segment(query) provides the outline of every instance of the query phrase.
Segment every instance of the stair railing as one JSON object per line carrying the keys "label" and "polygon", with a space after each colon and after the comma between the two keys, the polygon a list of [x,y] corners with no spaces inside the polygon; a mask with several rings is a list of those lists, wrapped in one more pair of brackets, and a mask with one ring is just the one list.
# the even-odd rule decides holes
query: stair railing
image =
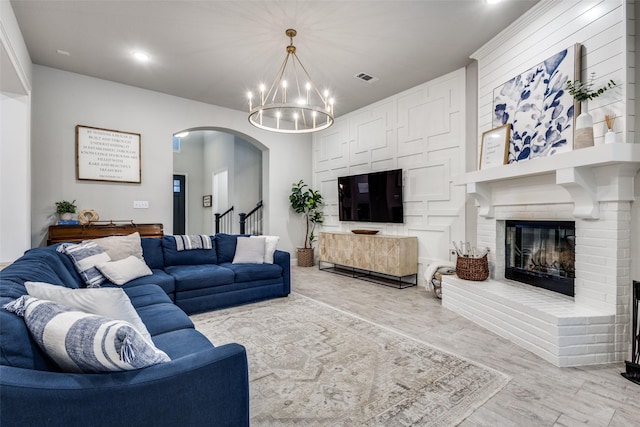
{"label": "stair railing", "polygon": [[219,213],[215,213],[215,233],[223,233],[232,234],[232,217],[230,213],[235,209],[232,205],[228,210],[221,214]]}
{"label": "stair railing", "polygon": [[240,234],[263,235],[263,202],[259,201],[256,205],[256,207],[248,213],[239,213],[240,227]]}

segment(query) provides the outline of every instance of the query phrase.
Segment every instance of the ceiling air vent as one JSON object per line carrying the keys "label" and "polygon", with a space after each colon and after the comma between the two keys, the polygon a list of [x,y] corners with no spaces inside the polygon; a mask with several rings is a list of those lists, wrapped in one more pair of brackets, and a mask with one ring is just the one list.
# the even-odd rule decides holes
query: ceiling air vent
{"label": "ceiling air vent", "polygon": [[354,77],[358,79],[368,83],[371,84],[379,80],[379,78],[375,77],[365,73],[359,73],[354,76]]}

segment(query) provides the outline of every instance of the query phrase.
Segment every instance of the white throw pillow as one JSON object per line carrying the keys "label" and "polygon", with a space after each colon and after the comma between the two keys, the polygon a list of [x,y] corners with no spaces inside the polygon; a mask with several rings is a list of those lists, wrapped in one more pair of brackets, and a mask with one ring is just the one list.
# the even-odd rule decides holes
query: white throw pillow
{"label": "white throw pillow", "polygon": [[53,359],[63,371],[91,373],[110,372],[132,370],[170,361],[169,356],[149,342],[129,323],[79,311],[62,304],[26,295],[2,307],[24,318],[25,322],[32,336],[43,351]]}
{"label": "white throw pillow", "polygon": [[134,279],[153,274],[145,262],[132,255],[124,259],[117,261],[113,261],[97,265],[97,269],[111,282],[118,285],[122,285]]}
{"label": "white throw pillow", "polygon": [[143,260],[143,253],[141,244],[141,240],[139,232],[135,232],[124,236],[111,236],[89,240],[90,241],[95,243],[103,249],[109,256],[112,261],[116,261],[127,258],[132,255],[141,260]]}
{"label": "white throw pillow", "polygon": [[42,282],[25,282],[25,286],[29,295],[39,299],[52,301],[89,313],[98,315],[113,319],[123,320],[133,325],[136,330],[148,340],[152,342],[151,336],[123,289],[117,288],[72,289]]}
{"label": "white throw pillow", "polygon": [[237,238],[236,250],[234,255],[233,264],[243,263],[264,264],[265,246],[265,239],[259,235],[257,238],[241,237]]}
{"label": "white throw pillow", "polygon": [[276,249],[277,244],[280,238],[279,236],[268,236],[249,236],[252,238],[265,238],[265,246],[264,263],[270,264],[274,264],[274,253]]}

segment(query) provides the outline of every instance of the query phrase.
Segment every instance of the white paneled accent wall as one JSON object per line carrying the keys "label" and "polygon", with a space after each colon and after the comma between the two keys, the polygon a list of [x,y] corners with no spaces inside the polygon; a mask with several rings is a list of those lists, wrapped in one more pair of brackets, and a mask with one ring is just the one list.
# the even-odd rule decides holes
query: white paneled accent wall
{"label": "white paneled accent wall", "polygon": [[557,53],[577,43],[582,44],[582,80],[588,79],[592,71],[596,73],[595,87],[599,87],[611,79],[617,83],[617,87],[589,103],[589,112],[593,116],[595,144],[602,144],[606,130],[604,119],[605,114],[613,114],[617,116],[614,127],[619,142],[634,142],[635,102],[635,78],[633,70],[634,32],[634,3],[620,0],[543,1],[471,56],[478,61],[478,135],[492,128],[492,114],[493,90],[507,81]]}
{"label": "white paneled accent wall", "polygon": [[[339,117],[333,127],[315,135],[313,139],[313,186],[321,191],[325,201],[325,220],[322,229],[326,231],[347,231],[358,228],[377,229],[383,234],[418,236],[419,246],[420,278],[426,265],[436,259],[448,259],[451,240],[465,240],[465,188],[453,184],[452,177],[465,172],[465,70],[461,69],[346,115]],[[339,222],[338,211],[337,177],[397,168],[403,169],[404,224]]]}

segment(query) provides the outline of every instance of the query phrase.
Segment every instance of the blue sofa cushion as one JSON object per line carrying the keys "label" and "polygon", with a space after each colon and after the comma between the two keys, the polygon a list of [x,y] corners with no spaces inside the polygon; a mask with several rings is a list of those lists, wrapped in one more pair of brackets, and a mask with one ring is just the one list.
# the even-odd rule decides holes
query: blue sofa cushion
{"label": "blue sofa cushion", "polygon": [[217,258],[218,264],[228,263],[232,262],[235,255],[236,248],[237,242],[237,237],[241,236],[246,237],[249,235],[232,235],[223,233],[219,233],[214,236],[214,240],[216,244],[217,252]]}
{"label": "blue sofa cushion", "polygon": [[148,330],[151,335],[154,340],[156,335],[176,330],[194,327],[193,323],[185,313],[177,306],[171,302],[165,303],[155,304],[143,307],[137,308],[138,314],[147,327]]}
{"label": "blue sofa cushion", "polygon": [[220,266],[230,269],[234,272],[234,281],[237,283],[254,281],[268,279],[278,279],[282,277],[282,267],[276,264],[239,264],[225,263]]}
{"label": "blue sofa cushion", "polygon": [[192,354],[197,352],[206,350],[212,347],[211,342],[201,333],[194,329],[180,329],[160,334],[153,337],[154,344],[160,349],[164,351],[172,360]]}
{"label": "blue sofa cushion", "polygon": [[78,288],[85,285],[69,258],[64,254],[56,252],[57,245],[55,246],[28,250],[25,254],[0,272],[0,278],[14,281],[20,283],[27,281],[38,281],[45,282],[72,288]]}
{"label": "blue sofa cushion", "polygon": [[152,269],[162,269],[164,266],[164,259],[162,243],[162,239],[156,238],[141,238],[141,244],[143,252],[143,257],[147,265]]}
{"label": "blue sofa cushion", "polygon": [[158,287],[152,284],[141,284],[134,287],[124,287],[123,289],[131,301],[132,305],[137,309],[154,304],[165,303],[170,303],[172,302],[170,298],[165,292],[161,292]]}
{"label": "blue sofa cushion", "polygon": [[129,288],[136,287],[140,285],[145,285],[154,284],[160,286],[165,292],[165,293],[170,295],[175,292],[175,279],[164,271],[159,269],[153,269],[152,272],[153,274],[149,276],[144,276],[133,280],[123,285],[125,288]]}
{"label": "blue sofa cushion", "polygon": [[217,264],[216,244],[212,236],[209,238],[212,239],[212,249],[199,249],[178,251],[177,248],[174,236],[163,236],[162,242],[165,266],[188,265]]}
{"label": "blue sofa cushion", "polygon": [[215,286],[230,284],[234,283],[234,274],[232,270],[216,265],[206,264],[200,265],[192,265],[170,266],[165,268],[166,272],[173,276],[176,282],[176,293],[181,291],[204,288]]}

